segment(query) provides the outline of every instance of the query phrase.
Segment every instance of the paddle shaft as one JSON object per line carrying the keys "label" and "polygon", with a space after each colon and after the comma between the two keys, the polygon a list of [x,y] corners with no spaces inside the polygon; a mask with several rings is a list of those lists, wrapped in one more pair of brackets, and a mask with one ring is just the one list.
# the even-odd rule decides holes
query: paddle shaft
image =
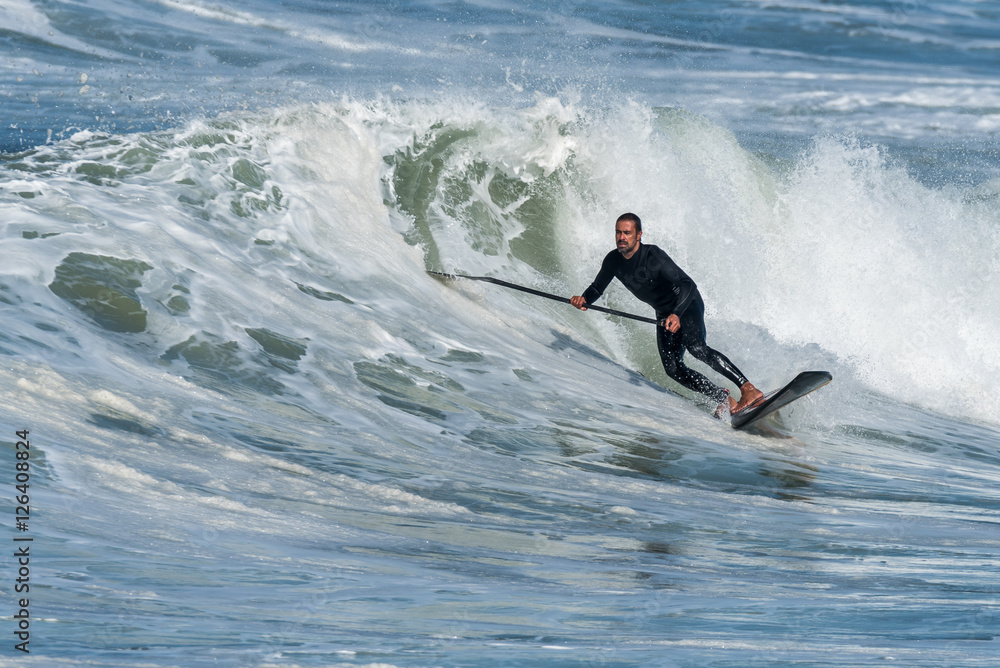
{"label": "paddle shaft", "polygon": [[[451,274],[433,271],[428,271],[429,274],[451,279],[460,278],[486,282],[564,303],[571,303],[569,298],[563,297],[522,286],[491,277],[481,276],[473,276],[458,274]],[[653,324],[658,324],[656,319],[641,316],[603,307],[588,305],[587,308],[608,314]]]}

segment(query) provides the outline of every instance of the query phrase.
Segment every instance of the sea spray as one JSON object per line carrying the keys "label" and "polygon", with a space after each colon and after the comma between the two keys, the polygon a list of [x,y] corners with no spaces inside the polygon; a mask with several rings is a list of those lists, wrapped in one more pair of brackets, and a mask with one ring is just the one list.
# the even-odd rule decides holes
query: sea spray
{"label": "sea spray", "polygon": [[[835,355],[867,388],[935,408],[990,421],[1000,415],[1000,404],[983,394],[989,380],[999,372],[997,347],[985,333],[994,326],[996,293],[984,285],[997,256],[996,201],[977,199],[955,187],[930,188],[912,177],[879,146],[848,138],[820,137],[792,162],[766,161],[742,148],[731,133],[701,118],[676,110],[644,110],[629,103],[612,112],[540,102],[539,107],[507,116],[414,131],[402,147],[386,153],[385,181],[399,198],[389,207],[413,224],[406,237],[450,268],[541,284],[578,294],[596,272],[601,257],[612,244],[611,225],[617,214],[630,209],[645,218],[644,241],[662,246],[687,269],[708,299],[709,320],[742,322],[792,346],[816,344]],[[513,170],[502,153],[489,158],[496,125],[515,135],[504,143],[522,143],[522,154],[548,156],[543,164],[530,162]],[[413,145],[434,145],[434,137],[449,137],[447,153],[425,158],[437,185],[412,183]],[[777,381],[790,370],[773,359],[747,362]],[[526,194],[522,200],[511,200],[496,186],[498,173]],[[519,208],[541,198],[549,218],[519,215]],[[391,127],[396,135],[408,114],[426,115],[428,110],[399,109]],[[636,308],[630,296],[611,290],[609,303]],[[423,213],[413,210],[413,197],[401,193],[422,186]],[[720,346],[736,346],[752,357],[753,351],[737,340],[722,340]],[[480,155],[478,164],[454,157],[456,149],[463,155]],[[497,224],[508,214],[518,222],[509,228]],[[538,239],[528,252],[518,240]],[[489,233],[493,241],[469,236]],[[376,133],[388,122],[372,123]],[[558,127],[554,135],[541,128]]]}

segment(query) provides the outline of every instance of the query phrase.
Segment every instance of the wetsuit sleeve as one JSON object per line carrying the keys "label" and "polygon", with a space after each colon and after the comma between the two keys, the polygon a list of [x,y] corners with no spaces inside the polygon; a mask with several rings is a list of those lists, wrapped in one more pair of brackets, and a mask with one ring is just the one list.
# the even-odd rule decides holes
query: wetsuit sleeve
{"label": "wetsuit sleeve", "polygon": [[660,249],[658,260],[657,274],[661,285],[672,285],[676,302],[672,312],[680,317],[690,304],[697,290],[696,285],[690,277],[664,252]]}
{"label": "wetsuit sleeve", "polygon": [[614,277],[616,267],[614,261],[618,251],[614,250],[607,255],[602,263],[602,266],[597,276],[592,283],[584,292],[582,295],[587,304],[591,304],[601,296],[608,286]]}

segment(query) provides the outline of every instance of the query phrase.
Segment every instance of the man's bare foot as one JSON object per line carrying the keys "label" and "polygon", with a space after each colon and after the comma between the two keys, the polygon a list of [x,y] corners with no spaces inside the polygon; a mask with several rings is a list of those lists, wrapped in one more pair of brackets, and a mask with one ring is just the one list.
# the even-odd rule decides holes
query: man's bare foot
{"label": "man's bare foot", "polygon": [[726,400],[717,407],[714,414],[716,418],[721,419],[736,412],[737,401],[730,396],[728,390],[726,390]]}
{"label": "man's bare foot", "polygon": [[763,393],[754,387],[752,383],[748,382],[740,387],[741,396],[739,401],[732,412],[734,413],[739,412],[756,404],[763,400]]}

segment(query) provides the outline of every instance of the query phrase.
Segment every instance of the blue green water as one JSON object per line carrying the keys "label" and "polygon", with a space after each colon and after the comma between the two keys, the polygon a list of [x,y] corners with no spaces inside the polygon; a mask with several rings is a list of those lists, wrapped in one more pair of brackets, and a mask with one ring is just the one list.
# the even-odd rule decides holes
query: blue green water
{"label": "blue green water", "polygon": [[[783,666],[993,666],[997,655],[1000,440],[998,313],[1000,80],[995,73],[998,15],[987,2],[687,2],[671,3],[27,2],[0,7],[5,58],[0,66],[0,225],[0,470],[7,470],[7,539],[31,537],[30,654],[16,650],[15,550],[0,559],[0,665],[79,666]],[[777,388],[801,369],[829,369],[835,381],[750,434],[733,430],[662,373],[650,328],[483,283],[436,280],[426,270],[488,275],[568,297],[584,290],[613,244],[613,219],[627,209],[644,217],[644,241],[662,246],[697,282],[706,302],[709,340],[764,389]],[[30,521],[16,528],[17,430],[30,429]],[[615,284],[603,304],[648,316],[647,309]]]}

